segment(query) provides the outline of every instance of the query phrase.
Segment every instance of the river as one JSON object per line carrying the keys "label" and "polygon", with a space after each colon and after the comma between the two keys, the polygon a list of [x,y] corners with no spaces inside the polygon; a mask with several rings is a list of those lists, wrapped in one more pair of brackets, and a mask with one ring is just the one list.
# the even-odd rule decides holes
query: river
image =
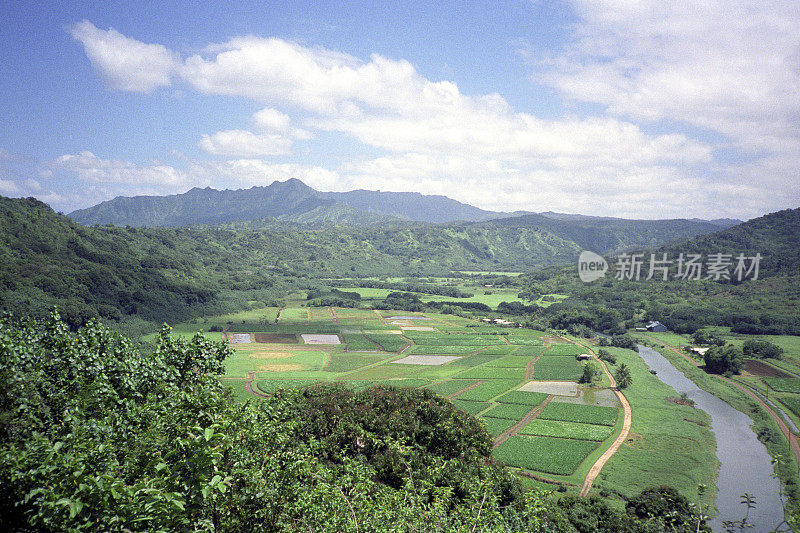
{"label": "river", "polygon": [[740,520],[747,509],[740,502],[742,493],[748,493],[755,498],[756,508],[751,510],[748,521],[755,526],[755,531],[772,531],[783,519],[783,510],[779,496],[780,482],[773,475],[771,457],[752,429],[752,420],[717,397],[700,389],[662,355],[649,347],[639,345],[639,354],[660,380],[695,401],[696,407],[708,413],[711,418],[711,429],[715,436],[717,445],[716,455],[720,462],[717,484],[718,490],[715,502],[718,512],[711,524],[714,531],[724,531],[721,520]]}

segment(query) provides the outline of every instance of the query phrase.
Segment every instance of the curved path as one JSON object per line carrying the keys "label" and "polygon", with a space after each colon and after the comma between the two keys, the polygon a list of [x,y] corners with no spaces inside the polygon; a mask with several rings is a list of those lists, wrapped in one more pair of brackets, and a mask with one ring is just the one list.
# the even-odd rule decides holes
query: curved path
{"label": "curved path", "polygon": [[595,480],[607,462],[618,450],[628,437],[632,422],[632,409],[626,397],[616,388],[617,384],[615,379],[608,369],[604,361],[600,360],[595,351],[582,344],[565,338],[563,339],[586,348],[597,362],[599,362],[604,372],[610,381],[610,385],[621,404],[623,408],[624,415],[623,426],[620,433],[611,445],[596,461],[587,474],[580,492],[578,496],[587,496]]}

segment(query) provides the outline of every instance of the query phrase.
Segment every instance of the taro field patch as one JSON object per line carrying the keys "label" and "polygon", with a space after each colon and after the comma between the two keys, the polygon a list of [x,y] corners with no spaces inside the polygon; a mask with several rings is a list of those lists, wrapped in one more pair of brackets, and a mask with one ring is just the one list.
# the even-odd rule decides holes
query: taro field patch
{"label": "taro field patch", "polygon": [[590,453],[599,446],[599,442],[573,439],[518,435],[511,437],[494,451],[495,457],[509,465],[531,470],[558,475],[569,475],[573,473]]}

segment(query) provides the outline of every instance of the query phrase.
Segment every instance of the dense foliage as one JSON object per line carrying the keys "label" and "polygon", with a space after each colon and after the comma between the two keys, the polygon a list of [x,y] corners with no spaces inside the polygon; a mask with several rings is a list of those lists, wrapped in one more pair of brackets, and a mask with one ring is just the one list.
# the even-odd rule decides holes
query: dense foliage
{"label": "dense foliage", "polygon": [[[321,386],[300,391],[278,391],[272,399],[242,405],[231,401],[216,378],[230,349],[197,336],[190,340],[173,339],[165,327],[152,354],[139,354],[126,339],[93,322],[74,334],[55,313],[45,324],[8,318],[0,320],[0,510],[5,529],[23,531],[99,530],[164,531],[373,531],[377,530],[498,531],[663,531],[676,517],[639,519],[636,514],[616,511],[597,499],[564,498],[557,504],[538,491],[523,493],[515,476],[490,458],[491,439],[479,422],[429,391],[378,387],[356,393],[340,385]],[[694,511],[683,509],[683,521],[694,521]]]}
{"label": "dense foliage", "polygon": [[744,364],[742,349],[732,345],[725,346],[714,346],[709,348],[704,355],[704,360],[706,371],[719,374],[740,374]]}

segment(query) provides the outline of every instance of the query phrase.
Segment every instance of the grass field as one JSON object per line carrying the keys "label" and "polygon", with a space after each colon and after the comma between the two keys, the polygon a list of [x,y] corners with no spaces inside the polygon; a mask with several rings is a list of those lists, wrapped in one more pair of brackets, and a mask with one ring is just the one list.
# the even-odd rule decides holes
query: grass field
{"label": "grass field", "polygon": [[678,396],[676,392],[649,372],[649,368],[635,352],[619,348],[605,348],[617,356],[618,364],[625,363],[632,373],[633,383],[623,391],[632,407],[633,414],[630,438],[609,461],[594,484],[599,489],[605,488],[633,496],[648,486],[671,485],[693,501],[698,499],[697,486],[701,483],[708,485],[710,490],[704,495],[705,505],[713,502],[714,494],[713,481],[716,477],[717,461],[713,434],[709,430],[710,418],[704,411],[674,403],[668,400]]}
{"label": "grass field", "polygon": [[800,393],[800,379],[790,378],[779,378],[765,377],[761,379],[773,390],[783,392]]}

